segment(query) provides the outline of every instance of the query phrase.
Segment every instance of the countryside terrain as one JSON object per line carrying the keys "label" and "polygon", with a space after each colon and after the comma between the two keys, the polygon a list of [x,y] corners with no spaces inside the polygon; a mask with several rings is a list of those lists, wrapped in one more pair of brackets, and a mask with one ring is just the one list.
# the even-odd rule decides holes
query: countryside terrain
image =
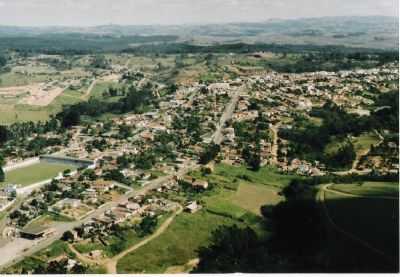
{"label": "countryside terrain", "polygon": [[30,27],[0,26],[0,252],[0,272],[7,274],[123,274],[164,273],[394,273],[399,272],[399,194],[398,17],[331,17],[208,25],[164,26]]}

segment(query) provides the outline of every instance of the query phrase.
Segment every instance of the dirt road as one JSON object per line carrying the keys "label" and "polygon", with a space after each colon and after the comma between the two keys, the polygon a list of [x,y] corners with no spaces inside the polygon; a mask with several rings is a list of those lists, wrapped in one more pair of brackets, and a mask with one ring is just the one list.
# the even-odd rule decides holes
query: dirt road
{"label": "dirt road", "polygon": [[182,206],[179,205],[178,210],[169,218],[151,235],[137,244],[125,250],[119,254],[115,256],[106,262],[105,266],[108,274],[116,274],[117,272],[117,264],[119,260],[128,254],[136,250],[154,239],[161,235],[169,226],[172,223],[176,216],[180,214],[183,210]]}

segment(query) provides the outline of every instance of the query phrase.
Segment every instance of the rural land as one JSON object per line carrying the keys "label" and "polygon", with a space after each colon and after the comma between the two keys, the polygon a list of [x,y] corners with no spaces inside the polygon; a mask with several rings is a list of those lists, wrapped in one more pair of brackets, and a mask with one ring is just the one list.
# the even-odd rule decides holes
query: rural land
{"label": "rural land", "polygon": [[197,26],[126,26],[108,25],[88,28],[70,27],[22,27],[0,26],[0,254],[0,274],[45,274],[246,273],[397,273],[399,268],[399,93],[398,18],[381,16],[372,17],[327,17],[291,20],[272,20],[261,23],[238,23]]}

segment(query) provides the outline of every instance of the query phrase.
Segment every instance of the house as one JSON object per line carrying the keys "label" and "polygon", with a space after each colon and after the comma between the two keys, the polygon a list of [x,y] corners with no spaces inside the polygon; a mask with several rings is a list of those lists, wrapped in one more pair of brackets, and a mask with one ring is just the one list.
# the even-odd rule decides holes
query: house
{"label": "house", "polygon": [[80,199],[76,199],[66,198],[67,199],[63,199],[57,202],[54,206],[60,209],[69,208],[76,208],[80,206],[81,205],[81,201]]}
{"label": "house", "polygon": [[190,213],[194,213],[201,209],[203,207],[196,202],[197,201],[191,201],[193,202],[189,202],[188,205],[185,206],[185,211],[189,212]]}
{"label": "house", "polygon": [[98,180],[96,180],[92,185],[91,183],[91,188],[98,192],[106,192],[114,188],[115,186],[113,182],[111,181],[107,181],[100,179]]}
{"label": "house", "polygon": [[192,182],[192,187],[197,188],[207,189],[209,185],[207,181],[203,180],[194,180],[196,181]]}
{"label": "house", "polygon": [[127,201],[122,203],[119,206],[127,209],[131,211],[136,211],[140,209],[141,207],[138,203],[134,203]]}

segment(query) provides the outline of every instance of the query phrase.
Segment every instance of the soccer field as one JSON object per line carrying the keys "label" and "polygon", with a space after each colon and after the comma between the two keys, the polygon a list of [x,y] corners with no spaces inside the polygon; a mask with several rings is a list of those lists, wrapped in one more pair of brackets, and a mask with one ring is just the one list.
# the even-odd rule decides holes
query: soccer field
{"label": "soccer field", "polygon": [[16,184],[20,185],[25,186],[56,177],[58,173],[62,172],[67,169],[75,169],[76,167],[70,165],[41,162],[40,163],[34,164],[26,167],[20,168],[5,173],[5,182],[0,182],[0,186],[7,184]]}

